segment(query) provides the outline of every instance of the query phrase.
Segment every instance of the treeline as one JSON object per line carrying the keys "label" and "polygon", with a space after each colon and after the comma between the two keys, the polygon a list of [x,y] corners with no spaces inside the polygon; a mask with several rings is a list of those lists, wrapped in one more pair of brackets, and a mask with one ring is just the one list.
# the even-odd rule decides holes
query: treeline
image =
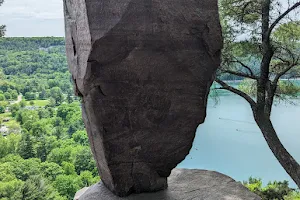
{"label": "treeline", "polygon": [[8,51],[11,50],[23,51],[34,50],[39,50],[39,49],[52,47],[59,46],[64,46],[65,44],[64,38],[60,37],[30,37],[32,38],[24,37],[8,37],[4,38],[0,38],[0,50]]}

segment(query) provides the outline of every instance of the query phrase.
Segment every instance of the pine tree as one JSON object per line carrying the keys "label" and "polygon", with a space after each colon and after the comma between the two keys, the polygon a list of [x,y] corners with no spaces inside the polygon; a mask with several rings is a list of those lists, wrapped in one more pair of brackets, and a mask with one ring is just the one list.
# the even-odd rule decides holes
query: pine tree
{"label": "pine tree", "polygon": [[33,148],[33,144],[31,136],[28,132],[24,133],[23,132],[22,138],[19,144],[19,153],[21,157],[25,159],[32,158],[35,156],[34,150]]}

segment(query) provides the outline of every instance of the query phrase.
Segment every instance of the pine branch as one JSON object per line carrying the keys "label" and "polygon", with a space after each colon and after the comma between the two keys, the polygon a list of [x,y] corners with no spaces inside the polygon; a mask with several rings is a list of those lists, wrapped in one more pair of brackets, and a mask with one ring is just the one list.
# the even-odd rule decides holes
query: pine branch
{"label": "pine branch", "polygon": [[248,78],[256,80],[259,78],[253,75],[250,75],[242,72],[238,72],[230,70],[220,70],[224,73],[227,73],[238,76],[246,78]]}
{"label": "pine branch", "polygon": [[284,75],[290,70],[294,67],[298,65],[295,63],[293,64],[292,64],[287,67],[282,71],[276,75],[273,81],[273,85],[277,85],[278,82],[280,78]]}
{"label": "pine branch", "polygon": [[251,107],[256,106],[256,102],[247,94],[229,85],[223,81],[217,78],[216,79],[215,81],[223,87],[219,88],[220,89],[224,89],[236,94],[240,96],[246,100],[247,101],[248,101],[251,106]]}
{"label": "pine branch", "polygon": [[268,32],[268,36],[272,35],[271,34],[271,33],[278,23],[286,16],[292,11],[298,7],[300,6],[300,1],[296,3],[288,9],[277,18],[271,25]]}
{"label": "pine branch", "polygon": [[250,72],[251,76],[255,76],[253,72],[250,67],[245,64],[242,62],[236,59],[235,61],[230,61],[232,62],[239,63],[239,64]]}

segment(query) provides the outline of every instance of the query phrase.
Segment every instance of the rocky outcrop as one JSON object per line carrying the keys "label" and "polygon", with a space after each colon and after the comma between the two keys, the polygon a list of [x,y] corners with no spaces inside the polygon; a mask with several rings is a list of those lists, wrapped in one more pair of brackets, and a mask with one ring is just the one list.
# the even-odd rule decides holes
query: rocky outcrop
{"label": "rocky outcrop", "polygon": [[222,41],[217,4],[217,0],[119,0],[64,0],[65,7],[66,39],[68,61],[73,78],[76,94],[82,97],[82,107],[84,120],[93,152],[102,181],[111,191],[120,196],[125,196],[131,193],[158,191],[167,187],[167,179],[173,168],[184,159],[191,149],[197,126],[204,121],[206,114],[206,103],[209,90],[216,70],[220,63],[220,52],[222,45]]}
{"label": "rocky outcrop", "polygon": [[242,184],[235,181],[229,177],[219,173],[211,171],[199,170],[175,169],[174,168],[168,182],[169,186],[167,190],[154,193],[142,194],[135,194],[130,196],[126,198],[121,198],[117,197],[104,187],[103,183],[99,183],[90,187],[87,191],[78,198],[80,200],[192,200],[190,199],[199,200],[260,200],[261,198],[251,192],[246,188]]}

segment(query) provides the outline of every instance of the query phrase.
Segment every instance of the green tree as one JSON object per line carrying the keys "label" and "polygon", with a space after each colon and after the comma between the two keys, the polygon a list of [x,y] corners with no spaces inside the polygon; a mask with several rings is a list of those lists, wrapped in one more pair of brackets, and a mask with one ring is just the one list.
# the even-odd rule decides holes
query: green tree
{"label": "green tree", "polygon": [[88,146],[89,144],[88,137],[86,131],[82,130],[79,130],[75,132],[72,136],[72,137],[75,142],[84,146]]}
{"label": "green tree", "polygon": [[300,200],[300,193],[298,192],[295,192],[291,193],[283,198],[285,199],[283,200]]}
{"label": "green tree", "polygon": [[4,101],[5,99],[5,98],[4,94],[1,94],[0,92],[0,101]]}
{"label": "green tree", "polygon": [[47,98],[47,94],[45,89],[41,89],[43,90],[39,93],[39,99],[41,100],[45,100]]}
{"label": "green tree", "polygon": [[73,199],[75,194],[80,188],[77,177],[73,175],[59,175],[56,179],[54,183],[54,187],[56,188],[60,195],[65,196],[70,200]]}
{"label": "green tree", "polygon": [[88,171],[84,171],[82,172],[81,172],[79,177],[81,181],[81,185],[79,185],[83,188],[84,187],[88,187],[95,183],[94,180],[95,180],[93,176],[92,172]]}
{"label": "green tree", "polygon": [[53,87],[52,89],[51,87],[50,93],[51,97],[55,100],[55,104],[58,105],[59,105],[63,102],[63,98],[64,98],[63,94],[60,88],[58,87]]}
{"label": "green tree", "polygon": [[5,113],[5,107],[0,105],[0,114]]}
{"label": "green tree", "polygon": [[36,98],[36,94],[33,92],[26,92],[25,95],[25,99],[29,101],[30,100],[35,100]]}
{"label": "green tree", "polygon": [[81,147],[76,150],[75,159],[74,163],[77,174],[80,174],[81,171],[90,171],[96,174],[97,174],[96,166],[95,161],[92,155],[90,148],[87,146],[83,147]]}
{"label": "green tree", "polygon": [[43,177],[39,176],[31,176],[26,180],[22,189],[22,199],[25,200],[53,200],[62,199],[62,198],[56,190],[49,184],[47,182]]}
{"label": "green tree", "polygon": [[3,199],[21,199],[21,189],[23,186],[23,181],[19,180],[18,180],[13,171],[13,166],[8,163],[0,163],[0,198]]}
{"label": "green tree", "polygon": [[25,159],[24,159],[18,155],[13,155],[11,154],[1,159],[1,162],[6,163],[12,166],[12,170],[17,179],[19,179],[23,181],[25,181],[31,176],[38,175],[42,174],[41,173],[39,166],[41,162],[40,159],[35,158]]}
{"label": "green tree", "polygon": [[1,136],[0,137],[0,158],[5,157],[8,153],[7,141],[5,137]]}
{"label": "green tree", "polygon": [[[279,139],[275,129],[270,118],[275,97],[282,99],[289,97],[290,93],[283,92],[280,87],[280,80],[282,77],[291,78],[290,72],[299,66],[300,62],[299,50],[300,44],[300,28],[299,21],[292,19],[292,14],[300,7],[300,2],[289,1],[289,7],[281,13],[283,7],[280,0],[243,0],[239,1],[233,0],[221,0],[220,7],[224,36],[223,62],[216,81],[221,87],[217,89],[227,90],[236,94],[243,98],[250,104],[254,118],[272,152],[285,170],[300,188],[300,166],[285,148]],[[241,78],[247,78],[253,80],[255,84],[255,96],[252,96],[248,91],[233,87],[221,79],[223,74],[229,74]],[[257,60],[257,62],[251,63],[252,60]],[[295,73],[291,74],[295,77]]]}
{"label": "green tree", "polygon": [[6,100],[11,100],[12,98],[11,93],[7,92],[5,92],[4,95]]}
{"label": "green tree", "polygon": [[258,179],[250,177],[249,180],[249,181],[243,183],[247,188],[258,195],[263,199],[261,200],[283,200],[288,196],[293,195],[293,189],[289,188],[289,185],[287,181],[280,182],[274,181],[276,182],[269,182],[266,187],[262,187],[262,183],[261,179]]}
{"label": "green tree", "polygon": [[35,156],[34,148],[33,147],[33,143],[31,135],[27,132],[22,134],[22,138],[19,144],[19,155],[23,158],[25,159],[32,158]]}
{"label": "green tree", "polygon": [[10,134],[6,137],[4,137],[0,136],[0,158],[2,158],[8,155],[9,154],[15,154],[17,153],[17,149],[19,145],[19,143],[21,139],[21,135],[14,134]]}
{"label": "green tree", "polygon": [[18,92],[16,90],[12,90],[11,92],[11,96],[13,100],[17,100],[18,96]]}
{"label": "green tree", "polygon": [[15,117],[17,113],[20,109],[20,106],[18,104],[14,104],[10,106],[10,110],[12,114],[13,117]]}
{"label": "green tree", "polygon": [[26,101],[25,100],[21,100],[20,105],[21,108],[24,108],[26,105]]}
{"label": "green tree", "polygon": [[62,162],[62,167],[64,171],[64,174],[67,175],[76,175],[75,168],[75,167],[72,163],[66,162]]}
{"label": "green tree", "polygon": [[42,162],[45,162],[47,158],[48,152],[47,153],[46,142],[45,137],[40,137],[39,140],[36,145],[36,157],[41,159]]}
{"label": "green tree", "polygon": [[46,162],[48,161],[41,163],[40,168],[43,173],[45,177],[51,181],[54,181],[58,175],[62,175],[64,172],[63,168],[57,164],[52,162]]}
{"label": "green tree", "polygon": [[73,148],[75,147],[67,146],[66,147],[56,148],[51,151],[47,158],[48,161],[51,162],[58,163],[56,164],[62,165],[63,162],[70,162],[72,163],[74,158],[73,157]]}

